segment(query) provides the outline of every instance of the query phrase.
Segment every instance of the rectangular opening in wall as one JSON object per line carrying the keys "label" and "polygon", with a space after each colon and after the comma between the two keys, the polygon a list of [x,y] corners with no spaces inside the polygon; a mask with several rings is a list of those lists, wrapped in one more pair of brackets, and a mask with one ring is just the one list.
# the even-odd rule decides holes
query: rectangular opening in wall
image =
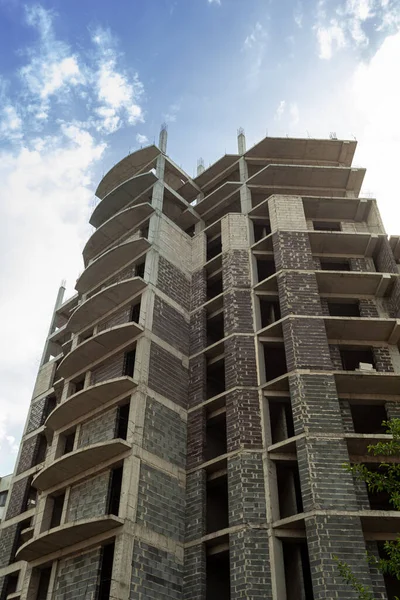
{"label": "rectangular opening in wall", "polygon": [[57,402],[55,394],[51,394],[53,395],[50,395],[46,398],[45,405],[41,422],[41,425],[43,425],[50,413],[56,408],[57,404]]}
{"label": "rectangular opening in wall", "polygon": [[[400,581],[395,576],[391,575],[384,575],[384,581],[386,589],[387,596],[389,600],[392,600],[397,597],[400,597]],[[379,557],[382,559],[389,559],[388,555],[384,547],[384,542],[378,542],[378,547]]]}
{"label": "rectangular opening in wall", "polygon": [[51,529],[60,525],[62,516],[63,509],[65,498],[65,493],[64,493],[53,498],[53,505],[50,524],[50,529]]}
{"label": "rectangular opening in wall", "polygon": [[83,374],[71,382],[70,395],[77,393],[83,390],[84,389],[85,381],[85,374]]}
{"label": "rectangular opening in wall", "polygon": [[311,576],[311,571],[307,544],[305,540],[290,539],[282,541],[286,589],[286,596],[288,600],[293,598],[300,598],[306,600],[314,600]]}
{"label": "rectangular opening in wall", "polygon": [[264,219],[266,220],[257,220],[256,224],[255,222],[254,224],[254,241],[255,243],[259,241],[268,235],[271,234],[271,228],[269,219]]}
{"label": "rectangular opening in wall", "polygon": [[73,431],[68,433],[62,436],[63,437],[64,445],[62,454],[64,455],[69,453],[73,451],[74,447],[76,430]]}
{"label": "rectangular opening in wall", "polygon": [[33,465],[37,465],[41,463],[45,460],[47,449],[47,440],[44,434],[40,434],[38,437],[33,463]]}
{"label": "rectangular opening in wall", "polygon": [[9,594],[14,594],[17,590],[18,587],[19,571],[18,572],[9,574],[5,576],[4,589],[4,598],[7,598]]}
{"label": "rectangular opening in wall", "polygon": [[297,462],[276,462],[276,469],[278,489],[279,505],[280,517],[281,519],[303,512],[303,507],[298,467]]}
{"label": "rectangular opening in wall", "polygon": [[231,596],[230,589],[230,572],[229,549],[225,549],[224,551],[218,551],[218,546],[215,550],[213,549],[207,554],[206,563],[206,600],[230,600]]}
{"label": "rectangular opening in wall", "polygon": [[261,296],[259,299],[260,310],[261,326],[263,328],[273,323],[281,318],[281,314],[279,302],[278,300],[274,301],[265,299]]}
{"label": "rectangular opening in wall", "polygon": [[[37,503],[37,493],[38,493],[36,489],[30,485],[30,481],[27,487],[27,491],[26,498],[24,505],[25,505],[25,510],[30,510],[30,509],[35,507]],[[32,478],[30,478],[31,482]]]}
{"label": "rectangular opening in wall", "polygon": [[[376,490],[370,490],[367,485],[367,493],[371,510],[392,511],[396,509],[390,501],[390,494],[384,490],[380,491]],[[387,471],[387,467],[381,467],[377,464],[370,463],[366,465],[367,469],[372,472],[378,472],[384,476]]]}
{"label": "rectangular opening in wall", "polygon": [[110,474],[109,490],[108,497],[108,503],[107,514],[118,516],[119,510],[121,491],[123,470],[122,466],[112,470]]}
{"label": "rectangular opening in wall", "polygon": [[276,271],[274,260],[272,258],[268,259],[266,258],[257,258],[256,262],[257,266],[257,270],[258,282],[260,282],[274,274]]}
{"label": "rectangular opening in wall", "polygon": [[47,600],[47,598],[52,569],[51,567],[48,567],[40,569],[39,574],[39,579],[36,597],[36,600]]}
{"label": "rectangular opening in wall", "polygon": [[219,313],[214,316],[207,318],[206,326],[207,328],[207,346],[211,345],[215,343],[224,338],[224,320],[223,309]]}
{"label": "rectangular opening in wall", "polygon": [[321,270],[338,271],[350,271],[350,265],[348,260],[334,260],[322,259],[321,258],[320,263]]}
{"label": "rectangular opening in wall", "polygon": [[222,252],[222,245],[221,234],[218,234],[207,239],[206,261],[210,260]]}
{"label": "rectangular opening in wall", "polygon": [[206,377],[207,399],[215,396],[224,392],[225,390],[225,362],[223,358],[215,362],[207,363],[206,370]]}
{"label": "rectangular opening in wall", "polygon": [[185,232],[188,236],[193,237],[195,234],[195,225],[193,225],[191,226],[185,230]]}
{"label": "rectangular opening in wall", "polygon": [[132,351],[126,352],[124,356],[123,375],[131,377],[133,377],[134,371],[136,354],[136,350],[134,348]]}
{"label": "rectangular opening in wall", "polygon": [[127,439],[129,417],[130,403],[127,403],[119,406],[117,410],[116,429],[116,433],[115,437],[125,440]]}
{"label": "rectangular opening in wall", "polygon": [[340,348],[339,350],[343,368],[343,370],[350,371],[361,370],[368,371],[375,368],[374,356],[371,348],[353,348],[355,349]]}
{"label": "rectangular opening in wall", "polygon": [[350,404],[351,414],[355,433],[366,434],[376,434],[385,433],[386,429],[382,424],[382,422],[387,420],[387,412],[384,403],[380,404]]}
{"label": "rectangular opening in wall", "polygon": [[313,221],[313,227],[315,231],[329,231],[327,232],[341,231],[341,222],[339,221]]}
{"label": "rectangular opening in wall", "polygon": [[92,328],[88,330],[79,335],[78,345],[93,337],[93,328]]}
{"label": "rectangular opening in wall", "polygon": [[130,321],[132,322],[139,323],[140,315],[140,311],[141,305],[140,300],[138,303],[134,304],[131,308],[130,317]]}
{"label": "rectangular opening in wall", "polygon": [[145,268],[145,261],[135,265],[134,272],[135,276],[139,277],[144,278]]}
{"label": "rectangular opening in wall", "polygon": [[115,544],[114,542],[103,547],[101,551],[100,564],[100,569],[98,591],[97,589],[96,598],[98,600],[109,600],[110,596],[110,590],[111,586]]}
{"label": "rectangular opening in wall", "polygon": [[266,381],[270,381],[278,377],[287,373],[287,368],[285,351],[283,345],[263,344],[266,377]]}
{"label": "rectangular opening in wall", "polygon": [[358,301],[338,302],[331,302],[329,301],[327,302],[329,314],[331,316],[355,317],[359,317],[361,316],[360,312],[359,303]]}
{"label": "rectangular opening in wall", "polygon": [[211,460],[227,452],[227,441],[226,418],[226,411],[225,407],[220,408],[208,413],[206,421],[206,437],[204,453],[204,460],[206,461]]}
{"label": "rectangular opening in wall", "polygon": [[286,398],[274,399],[268,399],[270,420],[272,444],[273,444],[283,441],[293,436],[294,436],[294,427],[290,399]]}
{"label": "rectangular opening in wall", "polygon": [[215,297],[223,292],[222,275],[223,274],[219,273],[218,276],[209,278],[207,280],[207,301],[208,301]]}
{"label": "rectangular opening in wall", "polygon": [[0,508],[4,507],[5,506],[8,494],[7,490],[2,492],[0,492]]}
{"label": "rectangular opening in wall", "polygon": [[206,530],[207,534],[227,528],[229,525],[228,500],[228,483],[226,473],[221,475],[216,473],[208,477],[211,477],[207,480],[206,491]]}

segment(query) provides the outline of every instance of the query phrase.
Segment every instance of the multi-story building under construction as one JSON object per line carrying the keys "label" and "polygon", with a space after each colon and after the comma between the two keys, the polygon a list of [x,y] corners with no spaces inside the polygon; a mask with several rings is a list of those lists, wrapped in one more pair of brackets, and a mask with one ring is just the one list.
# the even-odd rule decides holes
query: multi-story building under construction
{"label": "multi-story building under construction", "polygon": [[340,577],[334,557],[348,562],[358,580],[383,600],[399,594],[399,583],[378,573],[367,561],[366,550],[380,556],[385,540],[397,539],[400,521],[384,493],[372,493],[343,468],[343,464],[364,462],[373,470],[379,458],[368,456],[367,446],[384,436],[383,420],[400,415],[400,286],[399,282],[400,238],[386,236],[374,198],[359,198],[365,170],[351,167],[356,141],[266,138],[246,151],[244,133],[238,132],[238,154],[226,154],[192,179],[166,155],[167,131],[162,129],[159,142],[127,155],[104,176],[96,191],[99,201],[89,221],[95,228],[83,250],[84,270],[76,282],[77,295],[63,303],[60,290],[44,351],[0,532],[0,600],[146,600],[316,600],[357,598],[356,594]]}

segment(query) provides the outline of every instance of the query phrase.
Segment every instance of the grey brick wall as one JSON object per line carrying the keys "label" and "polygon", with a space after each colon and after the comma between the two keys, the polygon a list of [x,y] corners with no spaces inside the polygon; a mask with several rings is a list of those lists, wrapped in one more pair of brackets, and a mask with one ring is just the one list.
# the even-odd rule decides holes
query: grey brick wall
{"label": "grey brick wall", "polygon": [[[388,597],[386,593],[386,589],[384,579],[382,575],[377,568],[370,564],[370,573],[375,600],[387,600]],[[366,543],[368,553],[374,557],[379,560],[379,555],[377,543],[371,541]]]}
{"label": "grey brick wall", "polygon": [[266,509],[263,464],[261,454],[253,454],[246,452],[234,456],[228,459],[228,487],[229,509],[229,527],[241,524],[266,522]]}
{"label": "grey brick wall", "polygon": [[206,302],[207,287],[206,280],[206,272],[203,267],[192,274],[191,287],[191,310],[194,310]]}
{"label": "grey brick wall", "polygon": [[182,314],[177,311],[173,307],[156,295],[154,303],[153,321],[152,332],[156,335],[184,354],[188,354],[189,350],[189,324]]}
{"label": "grey brick wall", "polygon": [[227,436],[227,450],[230,452],[243,448],[262,448],[262,431],[261,424],[260,403],[257,390],[247,389],[231,391],[226,397],[226,414]]}
{"label": "grey brick wall", "polygon": [[308,233],[306,232],[281,231],[272,234],[272,238],[276,270],[287,269],[314,270],[314,264]]}
{"label": "grey brick wall", "polygon": [[122,376],[123,372],[124,358],[124,353],[120,353],[111,357],[105,361],[98,367],[93,370],[91,376],[91,385],[94,385],[103,381],[104,381]]}
{"label": "grey brick wall", "polygon": [[29,438],[22,443],[22,446],[18,465],[16,473],[17,475],[29,469],[34,465],[35,455],[39,442],[39,435],[36,435]]}
{"label": "grey brick wall", "polygon": [[129,322],[130,319],[131,307],[130,305],[124,307],[118,310],[98,324],[98,332]]}
{"label": "grey brick wall", "polygon": [[13,557],[13,552],[15,549],[16,537],[18,529],[18,524],[14,524],[4,528],[0,530],[0,568],[7,566],[11,561]]}
{"label": "grey brick wall", "polygon": [[250,288],[250,271],[249,254],[247,250],[241,249],[234,249],[227,252],[223,252],[222,259],[222,268],[223,290],[226,291],[233,287],[238,288]]}
{"label": "grey brick wall", "polygon": [[271,574],[270,569],[268,541],[267,531],[260,529],[248,529],[229,535],[230,545],[230,568],[231,576],[230,580],[231,586],[231,600],[272,600]]}
{"label": "grey brick wall", "polygon": [[170,476],[163,472],[148,466],[142,462],[140,472],[137,512],[137,522],[159,533],[181,542],[183,539],[185,500],[184,493],[184,488],[176,478]]}
{"label": "grey brick wall", "polygon": [[91,478],[71,488],[67,513],[67,522],[75,521],[88,518],[104,515],[106,514],[107,503],[110,475],[109,471]]}
{"label": "grey brick wall", "polygon": [[190,310],[190,279],[183,274],[179,269],[163,257],[159,256],[158,277],[157,285],[160,290],[187,310]]}
{"label": "grey brick wall", "polygon": [[148,384],[151,389],[183,407],[187,406],[188,386],[188,370],[183,366],[182,361],[153,342],[151,344]]}
{"label": "grey brick wall", "polygon": [[189,364],[189,378],[188,401],[188,407],[194,407],[204,401],[206,397],[206,360],[203,354],[190,359]]}
{"label": "grey brick wall", "polygon": [[148,396],[146,406],[143,437],[143,448],[168,461],[184,468],[186,459],[186,424],[178,414]]}
{"label": "grey brick wall", "polygon": [[100,548],[95,548],[89,552],[65,559],[59,561],[53,600],[94,600],[97,586],[100,566]]}
{"label": "grey brick wall", "polygon": [[183,565],[171,554],[151,546],[142,542],[136,541],[134,548],[132,566],[132,574],[130,594],[130,599],[145,600],[181,600],[182,596],[183,572]]}
{"label": "grey brick wall", "polygon": [[283,323],[283,334],[285,345],[286,360],[288,371],[298,368],[312,368],[326,370],[331,370],[332,366],[324,323],[322,319],[320,320],[295,317],[291,317]]}
{"label": "grey brick wall", "polygon": [[250,290],[235,290],[229,290],[224,296],[224,329],[225,337],[233,333],[254,333],[251,295]]}
{"label": "grey brick wall", "polygon": [[184,574],[183,600],[204,600],[206,597],[206,561],[205,544],[198,544],[198,545],[185,549]]}
{"label": "grey brick wall", "polygon": [[321,302],[315,274],[311,273],[303,273],[292,271],[287,271],[282,273],[278,274],[277,278],[279,295],[279,299],[282,317],[294,314],[315,316],[324,314],[322,311]]}
{"label": "grey brick wall", "polygon": [[44,414],[46,403],[46,397],[45,397],[32,403],[30,409],[29,419],[27,428],[26,433],[30,433],[41,426],[44,422]]}
{"label": "grey brick wall", "polygon": [[227,390],[236,386],[257,386],[257,373],[255,357],[255,351],[254,336],[232,336],[226,340],[224,344],[225,354],[225,381]]}
{"label": "grey brick wall", "polygon": [[10,493],[10,498],[7,511],[6,518],[10,519],[22,513],[26,509],[25,506],[27,498],[28,491],[30,486],[31,477],[26,477],[15,482],[12,487]]}
{"label": "grey brick wall", "polygon": [[117,408],[113,408],[98,417],[87,422],[82,425],[80,432],[78,444],[78,448],[108,440],[112,440],[115,436],[117,412]]}
{"label": "grey brick wall", "polygon": [[306,517],[306,530],[314,595],[314,600],[336,599],[341,600],[354,600],[358,598],[358,594],[341,578],[334,557],[338,556],[339,560],[345,561],[362,584],[371,586],[371,579],[366,558],[366,551],[364,539],[359,519],[355,517],[324,516]]}
{"label": "grey brick wall", "polygon": [[187,475],[186,484],[186,515],[185,538],[186,542],[192,541],[201,538],[205,533],[206,501],[206,473],[205,469],[200,469]]}
{"label": "grey brick wall", "polygon": [[197,310],[190,317],[190,331],[189,354],[192,355],[204,349],[207,345],[207,327],[206,323],[207,315],[205,307]]}

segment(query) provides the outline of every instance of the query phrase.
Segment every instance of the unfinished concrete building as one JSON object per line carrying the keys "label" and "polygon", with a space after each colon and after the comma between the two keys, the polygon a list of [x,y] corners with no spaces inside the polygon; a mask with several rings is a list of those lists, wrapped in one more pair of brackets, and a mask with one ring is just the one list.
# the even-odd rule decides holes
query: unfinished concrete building
{"label": "unfinished concrete building", "polygon": [[383,600],[399,592],[398,583],[370,568],[364,551],[380,555],[384,541],[396,538],[400,521],[384,494],[372,494],[343,469],[343,462],[367,462],[372,470],[378,465],[367,454],[367,444],[383,437],[382,420],[400,415],[400,335],[399,238],[386,236],[374,198],[358,198],[365,170],[351,167],[356,141],[266,138],[247,151],[243,131],[238,134],[238,154],[226,154],[205,170],[200,162],[197,178],[191,179],[166,154],[167,133],[162,129],[159,142],[128,155],[105,175],[95,192],[99,200],[89,222],[96,228],[82,251],[85,268],[76,283],[77,294],[62,304],[62,289],[56,305],[1,526],[0,547],[0,599],[43,600],[167,600],[302,600],[351,599],[357,596],[339,577],[333,555],[347,561],[360,581]]}

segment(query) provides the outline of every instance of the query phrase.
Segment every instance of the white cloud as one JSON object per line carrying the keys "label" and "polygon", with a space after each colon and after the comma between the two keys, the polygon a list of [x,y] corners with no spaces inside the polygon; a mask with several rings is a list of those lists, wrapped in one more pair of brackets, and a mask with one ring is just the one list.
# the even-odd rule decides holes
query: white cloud
{"label": "white cloud", "polygon": [[319,57],[322,59],[329,60],[332,56],[334,51],[345,47],[346,45],[345,34],[342,28],[336,20],[332,20],[327,28],[322,26],[317,27],[317,37],[319,48]]}
{"label": "white cloud", "polygon": [[286,102],[285,100],[281,100],[278,106],[275,114],[275,118],[278,120],[280,120],[285,111],[286,106]]}
{"label": "white cloud", "polygon": [[208,0],[209,5],[210,4],[214,4],[212,3],[219,5],[221,5],[221,0]]}
{"label": "white cloud", "polygon": [[285,100],[281,100],[276,110],[274,118],[275,121],[280,121],[285,120],[285,124],[291,127],[293,127],[297,125],[300,119],[299,116],[299,109],[297,103],[293,102],[288,104]]}
{"label": "white cloud", "polygon": [[143,86],[136,72],[131,78],[125,73],[117,69],[117,54],[113,47],[113,40],[108,31],[98,28],[91,38],[96,45],[98,50],[98,69],[94,76],[94,81],[96,88],[99,105],[95,110],[100,119],[97,128],[111,134],[121,127],[124,118],[130,126],[143,121],[143,115],[139,100],[143,92]]}
{"label": "white cloud", "polygon": [[166,123],[169,123],[176,122],[177,116],[181,108],[181,103],[179,102],[175,102],[169,106],[166,113],[163,113],[163,118]]}
{"label": "white cloud", "polygon": [[303,24],[303,9],[302,4],[300,1],[296,6],[293,17],[296,25],[298,26],[296,27],[302,28]]}
{"label": "white cloud", "polygon": [[245,38],[244,44],[244,48],[254,48],[255,46],[263,43],[267,37],[267,33],[266,31],[260,22],[257,22],[254,27],[250,34]]}
{"label": "white cloud", "polygon": [[394,33],[400,25],[400,13],[398,0],[343,0],[339,3],[332,3],[329,17],[326,2],[320,0],[317,5],[317,17],[314,29],[316,33],[319,49],[319,57],[323,59],[330,59],[336,51],[346,46],[352,46],[359,48],[367,47],[370,43],[369,32],[372,31]]}
{"label": "white cloud", "polygon": [[5,105],[0,111],[0,139],[3,138],[10,140],[15,140],[20,139],[22,135],[21,130],[22,125],[22,121],[17,112],[14,106],[10,105]]}
{"label": "white cloud", "polygon": [[148,143],[148,139],[147,136],[139,133],[136,136],[136,141],[140,144],[144,144]]}
{"label": "white cloud", "polygon": [[15,440],[25,419],[40,355],[60,279],[63,275],[73,284],[82,264],[81,249],[88,232],[87,222],[93,186],[92,177],[94,167],[103,155],[105,144],[94,139],[91,134],[74,125],[62,124],[57,134],[38,138],[13,150],[0,151],[0,249],[3,257],[1,275],[0,301],[2,309],[2,343],[0,347],[0,373],[2,384],[0,395],[0,473],[11,469],[10,451],[15,453]]}
{"label": "white cloud", "polygon": [[357,152],[357,163],[365,165],[368,169],[364,188],[379,194],[378,199],[385,222],[391,233],[399,233],[400,210],[394,200],[398,186],[397,178],[400,135],[400,123],[397,118],[398,108],[400,104],[400,81],[392,75],[397,71],[400,63],[400,32],[392,36],[387,37],[372,59],[368,62],[359,65],[353,77],[350,100],[358,119],[358,130],[359,146]]}
{"label": "white cloud", "polygon": [[53,28],[53,13],[38,5],[26,8],[26,19],[28,24],[37,30],[39,37],[38,43],[29,52],[29,62],[20,69],[20,75],[28,91],[37,101],[36,109],[42,119],[47,118],[49,109],[49,98],[56,94],[66,94],[73,88],[86,82],[80,66],[78,57],[72,53],[68,45],[56,39]]}

